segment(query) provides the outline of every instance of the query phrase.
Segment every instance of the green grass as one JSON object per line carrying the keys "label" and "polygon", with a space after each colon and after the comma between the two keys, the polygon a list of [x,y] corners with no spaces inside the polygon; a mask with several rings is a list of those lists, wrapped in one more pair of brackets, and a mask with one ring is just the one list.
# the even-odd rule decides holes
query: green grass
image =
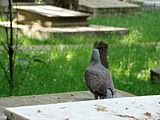
{"label": "green grass", "polygon": [[[37,54],[40,56],[37,58],[45,62],[47,64],[37,63],[32,64],[30,68],[27,76],[23,84],[23,88],[24,94],[32,94],[47,93],[51,93],[51,91],[56,92],[76,91],[85,89],[84,88],[83,77],[81,74],[85,71],[84,66],[87,66],[88,60],[88,55],[90,51],[82,47],[78,47],[80,48],[57,48],[45,51],[37,52],[32,53],[32,56]],[[30,86],[29,89],[25,86]],[[84,56],[84,53],[88,53],[86,54]],[[84,61],[79,61],[82,60]]]}
{"label": "green grass", "polygon": [[[100,18],[90,19],[89,22],[93,24],[108,25],[113,26],[126,27],[130,29],[129,35],[119,37],[110,35],[98,35],[94,34],[90,35],[74,35],[70,36],[64,35],[58,35],[52,38],[40,40],[38,39],[24,37],[20,38],[24,45],[32,46],[43,45],[47,47],[43,49],[43,47],[39,50],[31,49],[33,50],[21,50],[17,51],[16,67],[15,72],[15,82],[16,86],[15,88],[14,95],[26,95],[37,94],[50,93],[61,92],[74,91],[87,90],[83,79],[83,75],[88,64],[89,64],[91,52],[94,42],[102,40],[105,42],[109,43],[109,64],[112,75],[114,82],[116,88],[122,90],[132,93],[136,95],[143,95],[160,94],[160,84],[152,84],[149,79],[150,79],[150,68],[160,67],[160,33],[159,35],[160,27],[160,21],[159,23],[160,16],[159,12],[143,12],[139,14],[134,16],[132,15],[118,16],[107,18]],[[7,88],[7,83],[1,68],[0,69],[0,96],[7,96],[8,93]],[[5,60],[5,55],[4,51],[0,51],[0,58],[4,63],[8,63]],[[24,71],[27,67],[28,63],[30,66],[25,78],[21,84],[21,81],[25,75]]]}

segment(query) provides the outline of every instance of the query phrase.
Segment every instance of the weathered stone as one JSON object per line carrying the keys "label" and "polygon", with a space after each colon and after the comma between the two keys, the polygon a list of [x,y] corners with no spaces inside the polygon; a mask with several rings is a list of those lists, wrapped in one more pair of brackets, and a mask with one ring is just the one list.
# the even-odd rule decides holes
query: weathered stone
{"label": "weathered stone", "polygon": [[23,24],[32,26],[33,25],[35,24],[40,26],[49,27],[63,27],[84,26],[88,26],[87,17],[90,15],[86,13],[78,12],[61,8],[47,5],[31,5],[29,6],[16,6],[13,8],[17,9],[18,13],[18,17],[15,21],[19,24]]}
{"label": "weathered stone", "polygon": [[13,0],[13,2],[35,2],[35,0]]}
{"label": "weathered stone", "polygon": [[127,13],[131,14],[135,14],[140,11],[140,7],[137,5],[129,3],[124,2],[117,0],[79,0],[79,9],[82,11],[88,12],[92,14],[91,18],[92,17],[103,17],[116,15],[121,14]]}
{"label": "weathered stone", "polygon": [[160,69],[159,68],[155,68],[150,70],[151,82],[155,83],[156,82],[160,82]]}
{"label": "weathered stone", "polygon": [[[0,120],[6,120],[6,118],[3,113],[4,109],[8,107],[15,107],[22,106],[35,105],[57,103],[78,101],[93,100],[94,98],[92,94],[88,91],[82,91],[78,92],[63,93],[51,94],[37,95],[27,96],[11,97],[5,98],[1,98],[0,101]],[[135,95],[122,91],[118,90],[116,91],[117,93],[117,97],[132,97]]]}
{"label": "weathered stone", "polygon": [[151,11],[160,10],[160,1],[156,0],[158,1],[152,0],[148,1],[144,1],[143,3],[143,6],[146,11]]}
{"label": "weathered stone", "polygon": [[109,63],[107,57],[108,48],[108,44],[104,43],[106,42],[101,41],[99,42],[95,42],[94,44],[94,48],[97,48],[99,50],[101,62],[103,66],[109,69]]}
{"label": "weathered stone", "polygon": [[60,7],[64,8],[78,11],[79,7],[79,0],[46,0],[46,3],[52,5],[59,7]]}
{"label": "weathered stone", "polygon": [[94,100],[86,101],[74,102],[70,102],[54,104],[41,105],[31,106],[27,106],[12,108],[6,108],[5,110],[5,114],[9,119],[10,120],[54,120],[52,119],[59,120],[158,120],[160,115],[160,95],[156,95],[154,96],[142,96],[136,97],[118,98],[114,99]]}
{"label": "weathered stone", "polygon": [[[110,34],[108,35],[112,34],[119,35],[124,35],[128,34],[129,30],[126,28],[113,27],[107,26],[103,26],[91,25],[87,27],[75,27],[59,28],[50,28],[37,25],[30,26],[28,25],[21,25],[13,24],[13,28],[18,29],[20,33],[23,33],[21,34],[36,38],[41,39],[51,38],[52,37],[58,34],[66,34],[70,35],[75,34],[87,34],[85,35],[91,34],[95,34],[99,35],[104,34]],[[7,22],[0,22],[0,26],[3,27],[9,27],[10,24]]]}
{"label": "weathered stone", "polygon": [[9,2],[8,4],[8,0],[0,0],[0,7],[4,7],[8,6]]}

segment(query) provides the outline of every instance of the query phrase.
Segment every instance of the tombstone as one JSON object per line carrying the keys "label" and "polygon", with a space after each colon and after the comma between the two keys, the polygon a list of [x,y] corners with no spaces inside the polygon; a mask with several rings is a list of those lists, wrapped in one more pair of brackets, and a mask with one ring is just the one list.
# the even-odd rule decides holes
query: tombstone
{"label": "tombstone", "polygon": [[95,42],[94,47],[95,48],[97,48],[98,49],[100,53],[100,57],[102,65],[107,68],[109,68],[109,63],[107,57],[108,48],[108,44],[104,43],[106,42],[101,41],[99,42]]}
{"label": "tombstone", "polygon": [[16,11],[17,9],[18,14],[17,19],[14,20],[17,24],[21,24],[25,25],[34,26],[32,25],[47,27],[80,27],[81,26],[85,27],[89,25],[89,24],[87,21],[87,17],[89,17],[89,14],[76,11],[64,9],[63,8],[47,5],[31,5],[27,6],[15,6]]}
{"label": "tombstone", "polygon": [[91,13],[93,18],[96,17],[103,17],[116,15],[129,13],[130,14],[135,14],[140,11],[140,7],[137,5],[125,2],[124,2],[117,0],[79,0],[79,10],[85,12]]}
{"label": "tombstone", "polygon": [[13,0],[13,2],[35,2],[35,0]]}
{"label": "tombstone", "polygon": [[150,70],[150,75],[151,81],[152,83],[159,82],[160,84],[160,69],[159,68],[155,68]]}
{"label": "tombstone", "polygon": [[69,102],[53,104],[40,105],[30,106],[23,106],[19,107],[5,108],[4,112],[5,116],[6,114],[7,120],[159,120],[160,116],[160,95],[155,95],[151,96],[145,96],[133,97],[119,98],[113,99],[95,100],[83,101],[73,102]]}
{"label": "tombstone", "polygon": [[0,13],[4,13],[8,12],[8,4],[9,6],[8,0],[0,0]]}
{"label": "tombstone", "polygon": [[0,0],[0,5],[1,7],[8,6],[8,0]]}

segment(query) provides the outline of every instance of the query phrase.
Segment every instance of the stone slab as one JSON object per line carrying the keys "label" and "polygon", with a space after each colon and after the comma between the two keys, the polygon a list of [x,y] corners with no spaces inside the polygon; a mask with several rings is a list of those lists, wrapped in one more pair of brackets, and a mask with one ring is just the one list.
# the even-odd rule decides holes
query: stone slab
{"label": "stone slab", "polygon": [[145,96],[137,97],[117,98],[110,99],[96,100],[86,101],[74,102],[70,102],[54,104],[39,105],[33,106],[28,106],[18,107],[6,108],[4,112],[6,116],[7,116],[9,120],[54,120],[52,119],[59,120],[159,120],[160,118],[160,95],[156,95],[158,96]]}
{"label": "stone slab", "polygon": [[15,6],[24,6],[37,5],[46,5],[44,3],[40,3],[32,2],[26,2],[22,1],[24,2],[14,2],[12,3],[14,7]]}
{"label": "stone slab", "polygon": [[129,0],[128,2],[134,3],[146,8],[153,8],[154,7],[159,8],[160,7],[159,3],[160,5],[160,0]]}
{"label": "stone slab", "polygon": [[118,8],[133,7],[139,7],[137,5],[124,2],[117,0],[79,0],[80,7],[81,5],[86,6],[87,6],[91,8],[98,8],[96,9],[101,8]]}
{"label": "stone slab", "polygon": [[80,8],[80,10],[87,12],[92,13],[92,16],[90,17],[100,17],[114,15],[127,13],[131,13],[134,14],[140,11],[140,7],[137,5],[129,3],[124,2],[117,0],[79,0]]}
{"label": "stone slab", "polygon": [[160,1],[144,1],[143,3],[143,7],[146,8],[147,8],[150,9],[148,8],[153,9],[160,9]]}
{"label": "stone slab", "polygon": [[28,6],[14,6],[14,9],[23,10],[30,12],[37,13],[43,15],[47,17],[79,17],[83,16],[88,17],[89,15],[90,14],[75,11],[62,8],[49,5],[32,5]]}
{"label": "stone slab", "polygon": [[14,2],[30,2],[34,3],[36,1],[34,0],[11,0]]}
{"label": "stone slab", "polygon": [[[71,34],[80,33],[87,34],[91,33],[102,34],[116,34],[121,35],[128,34],[129,30],[126,28],[116,27],[106,26],[94,25],[90,25],[87,27],[67,27],[67,28],[65,27],[61,28],[63,27],[58,28],[52,27],[44,27],[36,25],[36,24],[32,26],[22,25],[17,24],[13,23],[13,28],[17,29],[24,35],[26,35],[31,37],[40,38],[38,39],[48,38],[54,36],[56,34],[63,34],[61,33],[67,34]],[[9,22],[0,22],[0,27],[9,27]]]}
{"label": "stone slab", "polygon": [[24,6],[15,6],[13,7],[18,13],[16,20],[15,20],[18,24],[31,25],[35,24],[35,23],[40,26],[51,27],[63,27],[80,26],[88,26],[87,17],[89,17],[89,14],[87,13],[79,12],[62,8],[48,5],[28,5]]}
{"label": "stone slab", "polygon": [[[33,105],[47,104],[58,103],[69,102],[80,101],[93,100],[94,98],[94,96],[88,91],[80,91],[78,92],[61,93],[49,94],[39,95],[25,96],[13,97],[1,98],[0,101],[0,120],[6,120],[6,118],[4,114],[3,113],[5,108],[10,107],[26,106]],[[117,90],[117,97],[130,97],[135,95],[122,91],[118,90]]]}

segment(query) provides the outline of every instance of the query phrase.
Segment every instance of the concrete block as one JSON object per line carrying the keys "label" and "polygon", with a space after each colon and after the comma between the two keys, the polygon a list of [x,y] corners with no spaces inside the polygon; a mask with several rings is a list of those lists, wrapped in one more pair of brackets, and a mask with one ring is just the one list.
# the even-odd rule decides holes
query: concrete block
{"label": "concrete block", "polygon": [[70,102],[54,104],[41,105],[31,106],[16,107],[10,108],[6,108],[4,113],[8,118],[10,120],[62,120],[156,120],[160,119],[160,95],[157,95],[153,96],[146,96],[136,97],[116,98],[111,99],[95,100],[76,102]]}
{"label": "concrete block", "polygon": [[[57,34],[63,34],[61,33],[68,34],[76,34],[81,33],[89,35],[87,34],[91,33],[92,35],[92,33],[97,34],[110,34],[123,35],[128,34],[129,30],[126,28],[114,27],[108,26],[92,25],[91,25],[84,27],[79,26],[81,27],[46,27],[40,26],[36,24],[32,26],[28,25],[24,25],[13,23],[13,27],[14,29],[18,29],[21,34],[22,32],[22,35],[26,35],[32,37],[40,39],[43,39],[52,37]],[[9,22],[0,22],[0,27],[9,27]]]}
{"label": "concrete block", "polygon": [[117,15],[127,13],[134,14],[140,11],[140,7],[137,5],[129,3],[124,2],[117,0],[79,0],[79,9],[82,11],[88,12],[92,14],[91,17],[103,17]]}
{"label": "concrete block", "polygon": [[158,9],[159,8],[160,10],[160,1],[145,1],[143,4],[144,7],[147,8],[153,8]]}
{"label": "concrete block", "polygon": [[46,5],[31,5],[27,6],[14,6],[14,10],[15,8],[18,12],[18,16],[16,20],[13,20],[19,24],[21,24],[33,26],[35,24],[40,25],[38,26],[51,27],[65,27],[82,26],[87,26],[90,24],[87,21],[87,16],[88,18],[89,14],[75,11],[71,10],[69,10],[57,7]]}

